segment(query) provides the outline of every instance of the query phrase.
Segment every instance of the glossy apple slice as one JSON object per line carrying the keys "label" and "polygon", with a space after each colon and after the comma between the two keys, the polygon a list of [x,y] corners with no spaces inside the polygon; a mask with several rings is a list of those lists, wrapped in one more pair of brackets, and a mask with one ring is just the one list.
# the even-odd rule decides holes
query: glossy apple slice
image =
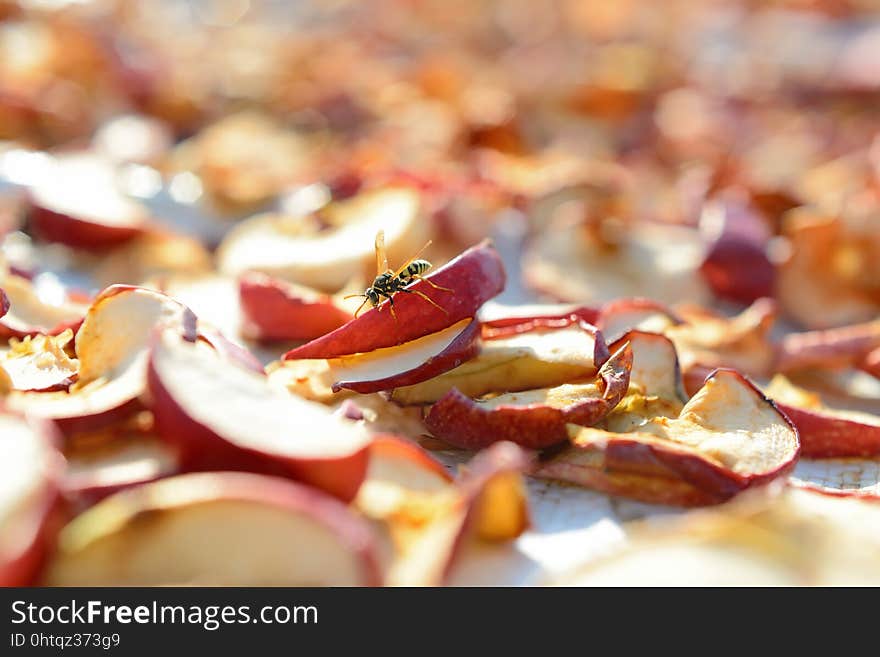
{"label": "glossy apple slice", "polygon": [[65,462],[54,446],[57,438],[51,426],[44,422],[29,421],[17,415],[2,413],[0,417],[0,519],[0,587],[32,585],[54,543],[55,532],[59,527],[58,506],[61,481]]}
{"label": "glossy apple slice", "polygon": [[[615,433],[589,428],[570,428],[572,447],[544,464],[539,471],[540,476],[557,477],[578,473],[570,467],[573,463],[586,463],[589,469],[681,480],[719,500],[728,498],[746,488],[784,475],[794,467],[800,452],[797,432],[784,415],[749,382],[741,375],[731,370],[717,370],[684,407],[677,418],[656,417],[628,433]],[[650,501],[650,492],[637,498]],[[580,480],[589,485],[589,476]]]}
{"label": "glossy apple slice", "polygon": [[297,586],[340,586],[379,585],[380,580],[372,531],[365,521],[335,499],[315,489],[283,479],[256,474],[232,472],[212,472],[176,476],[122,491],[101,501],[65,527],[60,536],[59,549],[48,569],[46,584],[54,586],[154,586],[158,585]]}
{"label": "glossy apple slice", "polygon": [[75,248],[92,249],[103,249],[123,243],[143,233],[149,224],[149,214],[145,207],[121,193],[115,185],[115,169],[112,162],[88,153],[55,156],[50,174],[30,191],[30,220],[34,232],[46,241],[59,242]]}
{"label": "glossy apple slice", "polygon": [[449,288],[452,292],[436,289],[426,281],[418,281],[407,288],[423,293],[446,311],[441,310],[417,295],[400,292],[394,295],[396,319],[390,313],[386,303],[369,310],[332,332],[286,353],[284,359],[331,358],[400,345],[446,328],[465,319],[474,317],[482,304],[501,292],[505,283],[505,273],[500,257],[490,243],[484,242],[471,248],[427,276],[434,285]]}
{"label": "glossy apple slice", "polygon": [[265,376],[225,359],[215,351],[182,341],[175,333],[165,332],[155,340],[150,354],[148,378],[157,435],[180,449],[184,467],[203,470],[216,469],[248,470],[286,476],[312,484],[348,501],[355,496],[367,469],[369,436],[365,429],[334,415],[330,409],[287,393],[270,385]]}
{"label": "glossy apple slice", "polygon": [[65,299],[58,303],[54,303],[40,297],[32,282],[25,278],[12,274],[8,274],[3,277],[2,290],[2,307],[5,311],[0,318],[0,337],[23,337],[39,334],[56,335],[69,328],[75,330],[80,324],[89,306]]}
{"label": "glossy apple slice", "polygon": [[592,377],[609,357],[608,349],[601,333],[592,326],[583,322],[571,323],[566,320],[563,327],[538,327],[509,336],[487,339],[483,339],[480,352],[475,358],[444,374],[416,385],[396,388],[391,397],[400,404],[422,404],[436,402],[455,387],[463,395],[474,398],[492,392],[511,392],[549,387],[580,379]]}
{"label": "glossy apple slice", "polygon": [[130,415],[141,407],[140,397],[146,390],[146,365],[150,337],[157,328],[168,327],[184,340],[196,340],[196,318],[186,307],[167,296],[149,289],[127,286],[111,286],[96,297],[76,335],[75,348],[79,362],[77,382],[65,392],[14,392],[7,397],[7,405],[11,408],[25,411],[55,421],[65,434],[107,426]]}
{"label": "glossy apple slice", "polygon": [[424,422],[436,438],[465,449],[479,449],[499,441],[507,440],[531,449],[540,449],[565,441],[567,437],[566,424],[591,426],[605,416],[617,405],[627,392],[633,359],[632,349],[625,343],[601,367],[594,380],[586,383],[571,383],[549,388],[502,394],[482,399],[472,399],[453,389],[432,406]]}

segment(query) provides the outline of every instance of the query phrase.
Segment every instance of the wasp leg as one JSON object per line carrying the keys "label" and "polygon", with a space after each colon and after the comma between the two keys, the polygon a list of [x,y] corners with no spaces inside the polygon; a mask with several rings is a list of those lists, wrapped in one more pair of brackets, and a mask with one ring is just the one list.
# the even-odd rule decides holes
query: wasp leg
{"label": "wasp leg", "polygon": [[380,293],[387,298],[387,301],[390,312],[395,321],[397,321],[396,314],[394,308],[394,301],[391,295],[386,293]]}
{"label": "wasp leg", "polygon": [[436,284],[429,279],[423,277],[417,274],[410,277],[417,280],[423,281],[431,286],[436,289],[451,292],[455,291],[446,287],[440,286]]}
{"label": "wasp leg", "polygon": [[399,290],[406,293],[415,294],[419,296],[443,312],[448,315],[448,311],[422,292],[415,290],[407,289],[403,289]]}

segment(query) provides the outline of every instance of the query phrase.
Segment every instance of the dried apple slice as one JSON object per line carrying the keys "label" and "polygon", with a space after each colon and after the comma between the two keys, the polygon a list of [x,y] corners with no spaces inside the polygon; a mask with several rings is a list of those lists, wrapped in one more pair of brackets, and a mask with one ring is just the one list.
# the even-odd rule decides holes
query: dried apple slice
{"label": "dried apple slice", "polygon": [[[574,427],[570,428],[571,448],[552,458],[539,468],[538,476],[557,478],[586,485],[596,485],[595,471],[637,475],[682,481],[720,501],[746,488],[784,475],[794,467],[800,452],[797,433],[786,417],[743,376],[731,370],[717,370],[683,408],[677,418],[656,417],[628,433],[615,433],[590,428]],[[636,489],[631,496],[646,501],[654,501],[654,491]]]}
{"label": "dried apple slice", "polygon": [[[441,330],[465,319],[474,317],[482,304],[502,291],[505,283],[505,272],[499,256],[490,243],[484,242],[467,250],[456,258],[429,275],[430,282],[419,280],[407,289],[423,293],[444,310],[439,309],[416,294],[398,293],[394,295],[396,319],[387,309],[387,302],[378,308],[373,308],[335,330],[285,354],[284,359],[332,358],[400,345]],[[448,288],[452,291],[434,289],[433,285]]]}
{"label": "dried apple slice", "polygon": [[513,335],[483,340],[480,353],[471,360],[444,374],[416,385],[396,388],[392,393],[392,399],[401,404],[422,404],[435,402],[454,388],[467,397],[476,397],[493,392],[512,392],[553,386],[594,376],[600,367],[609,357],[608,349],[601,333],[592,326],[578,321],[562,327],[539,327]]}
{"label": "dried apple slice", "polygon": [[428,241],[428,222],[422,217],[420,194],[413,189],[391,187],[362,193],[349,200],[330,205],[322,209],[321,220],[330,226],[325,230],[310,229],[305,218],[265,215],[254,217],[238,224],[225,238],[218,249],[218,267],[224,273],[236,276],[248,271],[259,271],[278,278],[329,292],[336,292],[355,276],[375,275],[374,241],[378,230],[384,230],[390,261],[403,263]]}
{"label": "dried apple slice", "polygon": [[150,354],[148,378],[157,435],[180,449],[184,467],[203,470],[214,469],[248,470],[286,476],[304,481],[348,501],[355,496],[367,469],[369,436],[365,429],[334,415],[330,409],[297,397],[271,386],[265,377],[223,357],[213,350],[183,341],[174,333],[165,332],[154,341]]}
{"label": "dried apple slice", "polygon": [[862,365],[874,349],[880,349],[880,319],[869,322],[836,328],[822,330],[791,333],[783,337],[778,349],[777,369],[786,372],[809,368],[839,368]]}
{"label": "dried apple slice", "polygon": [[13,392],[6,398],[9,408],[26,411],[55,421],[65,434],[106,426],[126,417],[141,407],[140,396],[145,392],[147,355],[150,336],[158,327],[171,327],[183,339],[196,340],[196,318],[186,307],[166,295],[147,289],[128,286],[111,286],[96,297],[76,335],[75,348],[79,360],[78,379],[66,392]]}
{"label": "dried apple slice", "polygon": [[25,391],[47,391],[66,390],[75,380],[79,365],[77,360],[68,356],[65,348],[73,338],[73,331],[69,329],[56,336],[39,335],[26,337],[21,340],[10,338],[9,349],[0,355],[0,366],[9,378],[10,389]]}
{"label": "dried apple slice", "polygon": [[[257,474],[230,472],[216,472],[180,475],[122,491],[98,503],[64,528],[59,538],[59,548],[50,565],[45,581],[50,586],[153,586],[157,585],[318,586],[378,585],[381,581],[375,551],[375,540],[368,524],[338,501],[317,490],[286,480]],[[125,559],[114,557],[123,551]]]}
{"label": "dried apple slice", "polygon": [[632,329],[658,333],[663,333],[671,327],[681,325],[684,321],[665,305],[652,300],[638,297],[612,300],[603,305],[599,312],[595,323],[603,332],[607,339],[615,339],[620,335]]}
{"label": "dried apple slice", "polygon": [[483,338],[490,339],[506,337],[541,328],[563,327],[574,323],[583,322],[594,325],[599,315],[599,310],[591,307],[572,304],[537,304],[513,307],[500,307],[487,310],[485,305],[480,311]]}
{"label": "dried apple slice", "polygon": [[12,274],[6,274],[3,279],[2,287],[5,311],[0,318],[0,337],[23,337],[39,334],[56,335],[69,328],[77,330],[89,306],[64,299],[59,304],[40,298],[31,280]]}
{"label": "dried apple slice", "polygon": [[149,214],[145,207],[121,193],[115,185],[115,168],[112,162],[89,153],[55,156],[50,173],[30,191],[30,219],[34,232],[47,241],[59,242],[75,248],[103,249],[123,243],[143,233],[149,222]]}
{"label": "dried apple slice", "polygon": [[338,328],[353,318],[349,310],[338,305],[331,296],[260,273],[252,272],[239,277],[239,293],[241,308],[246,319],[248,336],[258,340],[312,340]]}
{"label": "dried apple slice", "polygon": [[803,456],[813,458],[855,457],[880,455],[880,417],[870,413],[826,407],[819,395],[794,385],[782,375],[776,375],[764,391],[779,407],[797,427]]}
{"label": "dried apple slice", "polygon": [[507,440],[531,449],[541,449],[565,441],[568,436],[566,424],[590,426],[608,414],[621,400],[627,392],[633,359],[632,349],[626,343],[603,364],[593,381],[586,383],[571,383],[549,388],[502,394],[481,399],[470,399],[454,388],[431,407],[424,421],[434,436],[453,445],[467,449],[481,449],[495,442]]}
{"label": "dried apple slice", "polygon": [[32,585],[52,545],[57,528],[57,515],[64,461],[54,445],[56,437],[52,428],[45,422],[29,421],[17,415],[2,413],[0,417],[0,466],[4,470],[0,480],[0,587]]}

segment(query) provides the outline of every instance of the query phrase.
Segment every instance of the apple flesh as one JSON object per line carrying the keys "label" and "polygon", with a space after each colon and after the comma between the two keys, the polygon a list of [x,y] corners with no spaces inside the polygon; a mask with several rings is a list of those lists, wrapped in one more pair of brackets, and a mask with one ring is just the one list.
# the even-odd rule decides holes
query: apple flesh
{"label": "apple flesh", "polygon": [[309,483],[347,501],[353,499],[365,475],[368,463],[369,436],[365,429],[334,415],[330,409],[290,394],[270,385],[266,377],[224,358],[214,350],[184,341],[175,333],[166,331],[155,339],[149,357],[148,382],[157,435],[181,451],[183,468],[202,470],[221,469],[244,470],[281,475]]}
{"label": "apple flesh", "polygon": [[668,306],[652,300],[637,297],[633,298],[616,299],[608,302],[601,307],[595,322],[598,327],[608,339],[615,339],[620,335],[632,329],[658,333],[663,333],[671,327],[682,324],[683,320],[674,313]]}
{"label": "apple flesh", "polygon": [[0,317],[0,337],[6,338],[13,337],[21,338],[39,334],[56,335],[68,329],[76,330],[82,321],[88,306],[68,300],[55,305],[40,298],[32,282],[26,278],[9,273],[3,278],[2,289],[2,307],[4,311]]}
{"label": "apple flesh", "polygon": [[490,243],[484,242],[467,250],[426,277],[435,285],[448,288],[453,291],[439,290],[426,281],[417,281],[406,289],[424,294],[444,310],[439,309],[416,294],[399,292],[393,296],[396,319],[389,311],[387,301],[376,308],[371,309],[332,332],[288,352],[284,359],[332,358],[384,348],[398,346],[444,329],[465,319],[473,318],[482,304],[502,291],[505,283],[505,273],[500,257]]}
{"label": "apple flesh", "polygon": [[633,359],[632,349],[625,343],[601,367],[594,380],[587,383],[571,383],[549,388],[510,393],[475,400],[467,397],[454,388],[431,407],[424,422],[434,436],[450,444],[467,449],[479,449],[499,441],[510,441],[527,448],[540,449],[565,441],[568,437],[566,424],[591,426],[610,412],[621,400],[627,392]]}
{"label": "apple flesh", "polygon": [[56,336],[42,335],[29,336],[22,339],[10,338],[9,349],[0,355],[0,367],[8,378],[8,390],[43,392],[67,390],[76,378],[79,365],[77,360],[69,357],[65,349],[73,338],[73,332],[69,329]]}
{"label": "apple flesh", "polygon": [[242,275],[239,280],[239,297],[249,337],[262,341],[285,340],[313,340],[338,328],[353,318],[351,312],[335,303],[331,296],[259,273],[251,272]]}
{"label": "apple flesh", "polygon": [[563,327],[580,322],[595,324],[599,314],[598,310],[592,307],[569,304],[560,306],[546,305],[540,305],[519,307],[513,309],[497,310],[487,313],[485,307],[479,312],[482,325],[482,336],[486,339],[507,337],[541,328]]}
{"label": "apple flesh", "polygon": [[601,333],[592,326],[582,322],[570,323],[561,327],[535,327],[531,330],[517,333],[511,336],[483,339],[480,353],[469,361],[446,373],[416,385],[396,388],[391,394],[393,400],[404,405],[434,403],[455,387],[462,395],[473,398],[493,392],[511,392],[556,386],[575,380],[593,377],[610,355]]}
{"label": "apple flesh", "polygon": [[31,585],[40,571],[47,555],[51,550],[58,527],[61,478],[64,470],[64,460],[55,447],[57,439],[53,429],[45,422],[29,421],[18,415],[3,413],[0,417],[0,464],[4,472],[0,480],[0,587]]}
{"label": "apple flesh", "polygon": [[[375,586],[381,582],[375,551],[375,541],[369,525],[340,502],[313,488],[275,477],[249,473],[213,472],[181,475],[138,486],[110,496],[76,518],[61,532],[58,551],[51,563],[45,581],[51,586],[155,586],[159,585],[294,586]],[[114,557],[124,552],[124,560]]]}

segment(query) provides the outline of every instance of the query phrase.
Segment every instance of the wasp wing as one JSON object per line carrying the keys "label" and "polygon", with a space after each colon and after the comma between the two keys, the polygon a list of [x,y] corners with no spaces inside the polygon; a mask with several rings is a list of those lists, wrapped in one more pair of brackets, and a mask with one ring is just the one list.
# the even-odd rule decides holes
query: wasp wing
{"label": "wasp wing", "polygon": [[375,240],[375,249],[376,261],[377,275],[386,272],[388,269],[388,261],[385,247],[384,230],[378,230]]}

